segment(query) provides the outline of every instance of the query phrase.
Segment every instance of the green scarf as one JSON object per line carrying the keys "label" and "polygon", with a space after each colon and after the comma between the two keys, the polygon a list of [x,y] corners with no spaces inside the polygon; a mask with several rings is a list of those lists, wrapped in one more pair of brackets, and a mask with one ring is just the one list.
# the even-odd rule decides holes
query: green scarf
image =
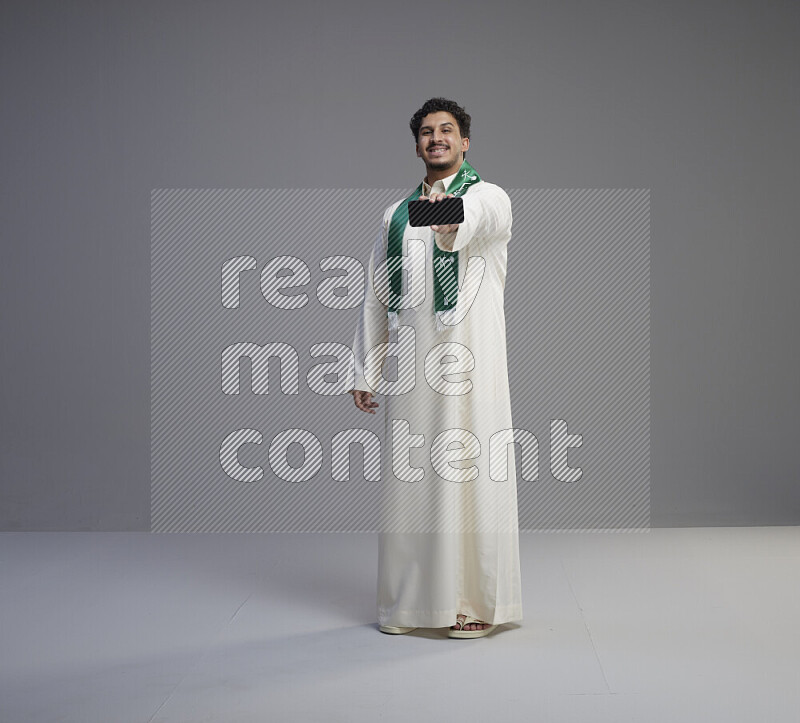
{"label": "green scarf", "polygon": [[[434,305],[437,329],[442,330],[446,328],[440,315],[456,306],[458,294],[458,252],[443,251],[434,243],[433,254],[434,276]],[[402,246],[405,230],[408,223],[408,202],[420,198],[424,184],[420,183],[410,196],[400,203],[392,216],[389,228],[387,248],[387,269],[392,299],[396,299],[402,294]],[[446,191],[457,197],[463,195],[468,188],[481,180],[474,168],[465,159]],[[396,329],[398,325],[397,314],[397,305],[390,303],[388,307],[389,328]]]}

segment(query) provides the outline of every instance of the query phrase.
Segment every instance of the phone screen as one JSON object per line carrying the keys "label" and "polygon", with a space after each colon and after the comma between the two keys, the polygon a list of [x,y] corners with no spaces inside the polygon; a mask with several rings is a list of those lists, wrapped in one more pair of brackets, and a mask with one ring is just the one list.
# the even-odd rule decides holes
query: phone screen
{"label": "phone screen", "polygon": [[428,200],[421,200],[409,201],[408,205],[409,217],[409,222],[412,227],[438,225],[461,224],[464,220],[463,200],[459,197],[444,198],[442,201],[432,202]]}

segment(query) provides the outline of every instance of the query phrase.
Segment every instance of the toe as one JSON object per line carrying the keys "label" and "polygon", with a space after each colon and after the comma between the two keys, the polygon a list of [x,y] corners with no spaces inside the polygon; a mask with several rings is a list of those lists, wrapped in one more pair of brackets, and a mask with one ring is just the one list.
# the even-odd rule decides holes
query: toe
{"label": "toe", "polygon": [[458,630],[462,629],[463,623],[465,619],[466,616],[462,614],[458,614],[457,616],[457,620],[456,624],[452,625],[450,629]]}

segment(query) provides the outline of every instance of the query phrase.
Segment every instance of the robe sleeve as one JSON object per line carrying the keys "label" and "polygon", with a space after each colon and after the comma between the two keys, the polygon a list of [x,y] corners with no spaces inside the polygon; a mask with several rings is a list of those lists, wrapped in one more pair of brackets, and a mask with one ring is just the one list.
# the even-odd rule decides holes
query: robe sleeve
{"label": "robe sleeve", "polygon": [[388,228],[387,211],[384,215],[383,223],[380,231],[377,235],[370,257],[368,273],[365,285],[364,301],[360,307],[353,347],[354,358],[355,362],[354,389],[375,393],[365,382],[363,365],[366,354],[370,349],[379,344],[388,342],[388,327],[387,308],[376,296],[373,285],[375,268],[386,258],[386,254],[388,239]]}
{"label": "robe sleeve", "polygon": [[463,196],[464,220],[455,232],[446,234],[434,232],[435,242],[440,249],[446,251],[459,251],[470,243],[475,238],[483,238],[507,240],[511,237],[512,216],[510,199],[503,189],[493,184],[488,184],[480,192],[471,194],[468,192]]}

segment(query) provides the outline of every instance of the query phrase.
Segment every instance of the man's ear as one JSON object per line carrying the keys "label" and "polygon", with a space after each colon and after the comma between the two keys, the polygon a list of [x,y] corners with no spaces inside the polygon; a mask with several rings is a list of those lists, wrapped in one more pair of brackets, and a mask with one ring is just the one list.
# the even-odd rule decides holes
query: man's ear
{"label": "man's ear", "polygon": [[421,157],[421,156],[418,143],[416,144],[415,145],[416,151],[416,155],[417,157]]}
{"label": "man's ear", "polygon": [[466,152],[469,148],[470,141],[469,138],[463,138],[462,141],[462,146],[461,151]]}

